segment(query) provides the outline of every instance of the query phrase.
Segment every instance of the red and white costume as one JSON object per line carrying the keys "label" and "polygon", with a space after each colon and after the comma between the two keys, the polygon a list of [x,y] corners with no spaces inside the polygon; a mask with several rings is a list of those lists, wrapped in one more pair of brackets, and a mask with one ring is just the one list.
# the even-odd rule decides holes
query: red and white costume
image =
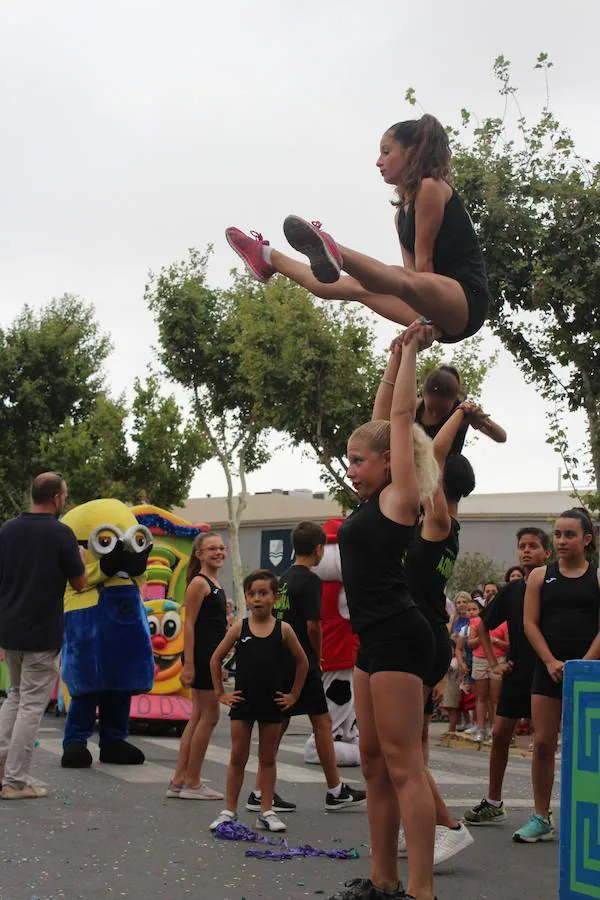
{"label": "red and white costume", "polygon": [[[344,520],[340,518],[327,521],[323,526],[327,536],[327,542],[322,562],[313,570],[323,582],[321,600],[322,644],[322,678],[329,711],[332,719],[332,728],[337,764],[341,766],[359,765],[358,731],[354,707],[352,678],[359,638],[352,632],[346,596],[342,582],[340,554],[337,539],[338,531]],[[305,762],[319,764],[313,735],[310,735],[305,748]]]}

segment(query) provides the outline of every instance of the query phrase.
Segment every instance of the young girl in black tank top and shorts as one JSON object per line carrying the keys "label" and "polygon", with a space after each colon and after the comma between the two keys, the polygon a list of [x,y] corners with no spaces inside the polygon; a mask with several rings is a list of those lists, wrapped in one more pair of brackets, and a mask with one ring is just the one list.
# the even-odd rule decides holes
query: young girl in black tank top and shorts
{"label": "young girl in black tank top and shorts", "polygon": [[532,691],[532,719],[534,734],[532,773],[535,813],[527,823],[512,836],[517,842],[534,842],[553,839],[554,834],[553,824],[549,813],[554,775],[554,762],[562,710],[562,683],[564,663],[570,659],[600,659],[600,636],[599,631],[600,599],[599,572],[586,558],[595,551],[594,527],[587,512],[580,507],[563,512],[554,525],[553,540],[558,562],[534,570],[527,581],[524,615],[525,632],[537,655]]}
{"label": "young girl in black tank top and shorts", "polygon": [[[423,683],[434,661],[434,641],[431,627],[409,594],[402,559],[415,533],[422,496],[432,495],[439,481],[439,469],[434,459],[431,442],[414,423],[416,400],[416,356],[419,339],[425,340],[424,329],[412,333],[404,347],[393,394],[390,421],[373,421],[357,429],[348,442],[349,476],[362,502],[339,530],[339,542],[343,577],[352,625],[360,640],[355,672],[355,700],[360,739],[361,763],[366,781],[371,850],[371,879],[356,879],[335,897],[339,900],[376,900],[391,896],[433,900],[433,858],[435,807],[427,779],[421,745],[423,718]],[[398,881],[397,850],[400,810],[404,821],[409,860],[409,894],[405,894]]]}
{"label": "young girl in black tank top and shorts", "polygon": [[226,550],[221,537],[215,532],[201,533],[195,540],[188,566],[185,601],[184,644],[184,665],[181,677],[182,686],[192,688],[192,713],[181,739],[176,771],[166,793],[167,798],[198,800],[221,800],[224,795],[201,782],[201,770],[210,738],[219,718],[219,705],[214,693],[210,671],[210,658],[227,631],[226,596],[217,579],[225,560]]}
{"label": "young girl in black tank top and shorts", "polygon": [[[264,282],[277,273],[282,273],[319,298],[358,301],[386,318],[404,325],[418,327],[419,318],[434,324],[429,336],[452,344],[474,334],[484,325],[491,302],[481,249],[471,220],[460,198],[450,184],[450,147],[445,129],[435,117],[426,114],[418,120],[409,120],[392,125],[382,136],[377,166],[386,184],[395,186],[398,194],[396,224],[404,266],[390,266],[336,243],[330,235],[320,229],[320,223],[310,223],[296,216],[288,216],[284,223],[286,237],[294,249],[308,256],[310,267],[272,249],[262,235],[253,232],[248,236],[236,228],[227,228],[226,238],[253,276]],[[341,270],[348,274],[340,278]]]}
{"label": "young girl in black tank top and shorts", "polygon": [[[214,654],[210,665],[215,693],[221,703],[230,707],[232,749],[227,775],[227,806],[211,824],[210,829],[215,831],[219,826],[236,820],[238,802],[250,749],[251,736],[255,722],[259,725],[259,757],[261,773],[261,808],[256,824],[258,828],[279,833],[287,828],[272,809],[276,774],[276,758],[284,715],[299,698],[308,670],[308,660],[291,625],[275,618],[272,613],[278,594],[277,577],[267,570],[255,570],[244,579],[244,592],[249,612],[248,618],[234,623]],[[236,644],[236,679],[234,692],[226,693],[223,688],[221,669],[223,659]],[[289,693],[285,693],[286,675],[289,671],[290,654],[295,667],[293,683]]]}

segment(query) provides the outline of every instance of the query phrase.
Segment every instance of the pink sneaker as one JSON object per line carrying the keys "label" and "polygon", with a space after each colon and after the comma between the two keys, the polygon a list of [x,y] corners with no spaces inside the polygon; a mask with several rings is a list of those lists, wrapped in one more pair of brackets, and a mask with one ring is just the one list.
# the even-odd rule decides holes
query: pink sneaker
{"label": "pink sneaker", "polygon": [[264,240],[260,233],[251,230],[250,237],[237,228],[231,227],[226,229],[225,236],[232,249],[240,256],[249,272],[262,283],[266,283],[277,271],[265,261],[262,248],[269,245],[269,241]]}
{"label": "pink sneaker", "polygon": [[321,229],[321,223],[317,222],[311,223],[297,216],[291,215],[285,219],[283,228],[286,238],[292,247],[307,256],[313,273],[318,280],[323,283],[334,283],[339,279],[342,266],[342,256],[333,238]]}

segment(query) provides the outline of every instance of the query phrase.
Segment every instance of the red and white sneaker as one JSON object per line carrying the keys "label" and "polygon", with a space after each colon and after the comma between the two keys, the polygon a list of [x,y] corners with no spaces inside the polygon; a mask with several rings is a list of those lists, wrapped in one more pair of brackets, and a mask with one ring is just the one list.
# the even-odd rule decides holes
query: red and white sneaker
{"label": "red and white sneaker", "polygon": [[263,246],[269,246],[269,241],[263,239],[262,234],[251,230],[250,237],[236,227],[228,227],[225,232],[226,239],[231,247],[241,258],[250,274],[264,284],[277,272],[264,258]]}
{"label": "red and white sneaker", "polygon": [[286,238],[292,247],[307,256],[313,273],[318,280],[323,283],[334,283],[339,279],[342,266],[342,256],[333,238],[327,233],[321,230],[321,222],[309,222],[297,216],[291,215],[285,219],[283,227]]}

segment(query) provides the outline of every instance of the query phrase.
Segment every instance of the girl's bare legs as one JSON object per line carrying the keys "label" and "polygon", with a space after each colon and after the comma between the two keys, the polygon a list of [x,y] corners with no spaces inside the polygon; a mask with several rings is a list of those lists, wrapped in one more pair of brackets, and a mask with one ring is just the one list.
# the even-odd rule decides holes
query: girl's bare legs
{"label": "girl's bare legs", "polygon": [[378,672],[370,677],[370,691],[376,731],[380,747],[402,816],[409,861],[409,877],[408,892],[418,900],[433,900],[433,860],[435,829],[435,805],[425,766],[421,741],[423,722],[423,686],[421,680],[413,675],[401,672]]}
{"label": "girl's bare legs", "polygon": [[181,740],[180,753],[174,778],[175,783],[182,783],[177,779],[182,777],[186,787],[197,787],[200,782],[200,774],[210,739],[219,718],[219,703],[213,690],[200,690],[192,689],[192,702],[193,706],[192,717],[185,730]]}
{"label": "girl's bare legs", "polygon": [[230,760],[227,772],[226,808],[235,813],[237,809],[240,792],[243,784],[245,768],[249,756],[251,736],[254,723],[251,721],[231,720],[231,738],[232,742]]}
{"label": "girl's bare legs", "polygon": [[500,699],[502,684],[502,679],[490,679],[490,692],[489,713],[490,725],[493,729],[495,723],[497,706]]}
{"label": "girl's bare legs", "polygon": [[310,292],[315,297],[326,300],[342,300],[359,302],[386,318],[405,326],[410,325],[419,315],[406,303],[397,297],[381,295],[369,292],[356,279],[349,276],[342,276],[335,284],[324,284],[317,280],[308,265],[289,257],[277,250],[272,250],[270,260],[272,266],[279,272]]}
{"label": "girl's bare legs", "polygon": [[[427,768],[426,771],[427,777],[434,801],[435,809],[436,825],[440,825],[449,828],[456,828],[459,823],[450,813],[440,793],[436,783],[428,767],[429,759],[429,726],[431,717],[428,715],[424,715],[422,734],[422,742],[423,758]],[[433,689],[423,686],[424,701],[426,702]]]}
{"label": "girl's bare legs", "polygon": [[487,678],[480,678],[475,680],[476,706],[476,718],[478,729],[485,730],[488,712],[490,695],[490,687],[489,689],[490,680]]}
{"label": "girl's bare legs", "polygon": [[534,744],[532,760],[532,782],[535,807],[535,812],[547,819],[549,814],[555,767],[555,756],[560,725],[562,706],[561,701],[550,697],[534,694],[532,698],[532,719],[534,731]]}
{"label": "girl's bare legs", "polygon": [[354,668],[354,689],[355,707],[359,731],[359,740],[362,772],[366,782],[367,792],[367,810],[369,825],[371,852],[370,878],[374,885],[383,891],[395,891],[399,881],[397,860],[400,813],[398,802],[382,753],[377,734],[370,687],[370,678],[367,672]]}
{"label": "girl's bare legs", "polygon": [[260,768],[261,800],[261,813],[272,809],[276,778],[276,757],[282,734],[281,725],[277,723],[259,723],[259,745],[258,752]]}
{"label": "girl's bare legs", "polygon": [[338,244],[338,248],[343,258],[343,270],[357,279],[364,289],[374,295],[389,295],[379,303],[378,313],[395,321],[399,321],[394,314],[394,305],[399,303],[399,297],[409,309],[428,318],[446,334],[455,336],[460,334],[466,327],[468,322],[468,306],[465,294],[459,283],[453,279],[438,274],[416,272],[404,267],[388,265]]}

